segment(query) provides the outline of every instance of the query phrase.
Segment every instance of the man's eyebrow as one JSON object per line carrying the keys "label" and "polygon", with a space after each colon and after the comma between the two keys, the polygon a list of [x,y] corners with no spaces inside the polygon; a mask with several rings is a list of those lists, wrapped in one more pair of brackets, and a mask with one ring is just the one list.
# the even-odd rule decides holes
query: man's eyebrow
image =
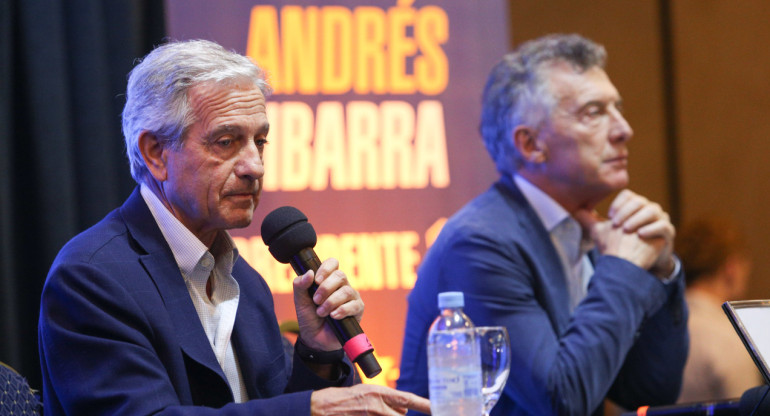
{"label": "man's eyebrow", "polygon": [[[207,140],[214,140],[219,137],[226,134],[234,134],[232,135],[242,134],[244,130],[241,126],[228,124],[224,124],[216,127],[207,135]],[[269,123],[265,123],[261,125],[255,135],[256,136],[266,136],[269,131]]]}
{"label": "man's eyebrow", "polygon": [[582,104],[577,107],[577,112],[581,112],[591,107],[606,107],[608,103],[604,101],[599,99],[593,99]]}
{"label": "man's eyebrow", "polygon": [[235,125],[226,124],[218,126],[211,131],[208,135],[208,139],[211,140],[215,139],[220,136],[226,134],[231,134],[240,132],[241,128]]}
{"label": "man's eyebrow", "polygon": [[592,106],[599,106],[604,108],[610,105],[614,105],[617,109],[622,109],[623,105],[623,98],[619,97],[614,100],[610,99],[606,100],[602,99],[594,99],[587,102],[583,104],[578,107],[578,111],[582,111]]}
{"label": "man's eyebrow", "polygon": [[270,127],[269,123],[266,123],[262,124],[257,132],[257,136],[266,136],[269,132]]}

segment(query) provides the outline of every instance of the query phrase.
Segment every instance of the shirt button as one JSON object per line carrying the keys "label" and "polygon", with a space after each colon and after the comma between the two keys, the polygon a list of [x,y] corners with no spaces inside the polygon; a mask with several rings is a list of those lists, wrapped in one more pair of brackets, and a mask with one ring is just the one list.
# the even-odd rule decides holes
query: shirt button
{"label": "shirt button", "polygon": [[208,268],[211,266],[211,260],[207,257],[203,259],[201,263],[203,267]]}

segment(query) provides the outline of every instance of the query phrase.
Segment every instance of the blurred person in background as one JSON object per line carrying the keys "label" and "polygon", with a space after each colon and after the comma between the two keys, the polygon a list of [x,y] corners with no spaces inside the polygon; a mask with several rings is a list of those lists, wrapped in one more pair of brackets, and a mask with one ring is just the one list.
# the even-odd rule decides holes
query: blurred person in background
{"label": "blurred person in background", "polygon": [[745,238],[737,224],[724,218],[705,217],[685,224],[680,230],[675,243],[686,274],[686,299],[690,312],[688,327],[691,339],[690,350],[684,373],[682,392],[679,399],[680,403],[720,400],[740,397],[744,391],[762,383],[761,376],[752,360],[721,307],[723,302],[744,299],[751,270],[751,262]]}

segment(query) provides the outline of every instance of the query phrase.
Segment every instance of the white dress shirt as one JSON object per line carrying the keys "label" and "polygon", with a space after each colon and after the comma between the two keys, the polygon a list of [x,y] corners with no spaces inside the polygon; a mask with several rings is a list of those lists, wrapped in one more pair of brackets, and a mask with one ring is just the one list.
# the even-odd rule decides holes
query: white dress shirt
{"label": "white dress shirt", "polygon": [[[140,191],[174,256],[209,342],[231,388],[236,403],[242,403],[248,400],[247,394],[238,362],[231,341],[232,332],[239,300],[240,290],[238,283],[232,276],[232,268],[239,255],[234,243],[226,231],[220,232],[212,245],[211,251],[169,211],[150,189],[141,184]],[[208,297],[206,285],[211,278],[212,297]],[[217,253],[216,259],[212,252]]]}
{"label": "white dress shirt", "polygon": [[547,230],[556,249],[567,278],[567,284],[570,300],[570,312],[582,301],[585,296],[589,282],[594,270],[587,253],[594,246],[589,239],[583,238],[583,234],[580,224],[561,206],[547,194],[519,175],[514,175],[513,179],[517,186],[534,210]]}

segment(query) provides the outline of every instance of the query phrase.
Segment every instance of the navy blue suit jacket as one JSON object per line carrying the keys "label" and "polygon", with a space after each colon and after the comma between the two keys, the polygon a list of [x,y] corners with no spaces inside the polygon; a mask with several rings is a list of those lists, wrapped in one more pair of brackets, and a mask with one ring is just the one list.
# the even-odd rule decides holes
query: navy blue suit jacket
{"label": "navy blue suit jacket", "polygon": [[[290,375],[274,311],[271,293],[263,278],[241,258],[235,263],[232,274],[240,286],[240,297],[232,339],[250,402],[234,405],[231,390],[210,346],[174,257],[137,188],[124,205],[68,243],[54,261],[43,291],[39,327],[39,339],[46,415],[80,414],[131,415],[161,414],[166,415],[296,415],[309,414],[311,390],[332,385],[319,378],[295,356]],[[350,384],[352,375],[349,366],[345,376],[340,384]]]}
{"label": "navy blue suit jacket", "polygon": [[426,343],[428,328],[438,313],[437,294],[446,291],[465,292],[465,311],[476,325],[502,325],[508,328],[512,346],[511,371],[503,395],[492,413],[496,415],[586,415],[600,413],[603,399],[608,396],[627,408],[674,402],[678,396],[688,347],[683,276],[667,286],[644,270],[620,258],[594,254],[595,271],[584,301],[570,314],[565,274],[549,235],[539,218],[510,178],[505,177],[467,205],[448,221],[420,267],[416,284],[410,295],[398,388],[424,396],[428,394]]}

